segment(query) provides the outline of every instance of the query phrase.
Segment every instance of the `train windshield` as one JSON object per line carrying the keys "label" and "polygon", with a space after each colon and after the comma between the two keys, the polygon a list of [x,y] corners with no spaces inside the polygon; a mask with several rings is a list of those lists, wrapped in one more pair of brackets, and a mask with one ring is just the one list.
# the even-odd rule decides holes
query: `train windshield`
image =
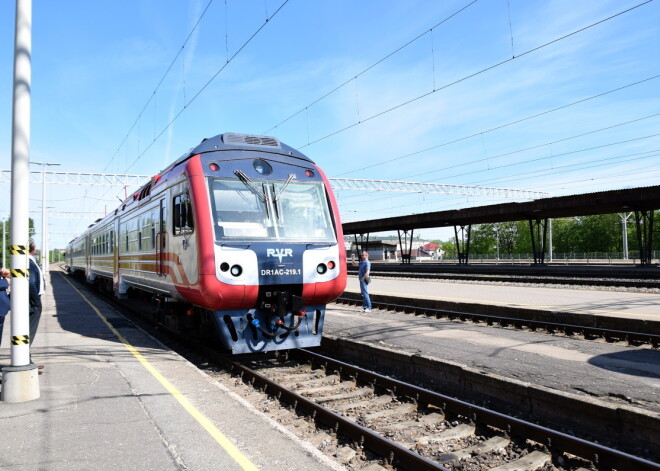
{"label": "train windshield", "polygon": [[264,239],[284,241],[315,242],[335,242],[336,239],[324,187],[321,183],[299,183],[290,181],[284,182],[210,179],[210,187],[216,240],[245,240]]}

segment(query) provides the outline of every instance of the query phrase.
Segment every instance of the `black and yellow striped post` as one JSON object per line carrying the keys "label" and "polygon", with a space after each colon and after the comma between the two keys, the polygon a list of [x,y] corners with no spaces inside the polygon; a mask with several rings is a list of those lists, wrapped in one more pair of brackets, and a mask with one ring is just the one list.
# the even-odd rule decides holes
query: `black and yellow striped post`
{"label": "black and yellow striped post", "polygon": [[[11,318],[11,365],[14,372],[30,372],[34,367],[30,360],[30,351],[31,347],[29,329],[30,320],[29,305],[29,282],[30,274],[28,257],[29,253],[27,245],[12,244],[9,249],[11,260],[11,286],[12,292],[10,300]],[[6,400],[5,388],[3,386],[3,400]],[[3,373],[7,372],[3,368]]]}
{"label": "black and yellow striped post", "polygon": [[11,210],[11,245],[10,249],[11,293],[10,305],[11,313],[11,366],[2,368],[2,401],[11,403],[24,402],[40,398],[37,366],[30,363],[28,250],[26,244],[29,237],[29,161],[30,137],[31,42],[32,0],[16,0],[13,94],[12,135]]}

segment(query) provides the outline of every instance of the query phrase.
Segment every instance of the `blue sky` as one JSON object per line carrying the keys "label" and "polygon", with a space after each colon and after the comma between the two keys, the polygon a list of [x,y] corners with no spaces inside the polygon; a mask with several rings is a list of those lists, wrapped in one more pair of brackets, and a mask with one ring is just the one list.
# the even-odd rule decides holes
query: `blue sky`
{"label": "blue sky", "polygon": [[[660,5],[659,1],[589,1],[465,0],[461,1],[223,0],[42,1],[33,1],[31,160],[61,163],[58,171],[153,175],[203,139],[227,131],[273,135],[314,159],[330,177],[418,181],[544,191],[554,196],[658,184],[660,180]],[[50,185],[48,191],[50,247],[62,247],[96,218],[117,206],[123,188]],[[503,201],[478,196],[337,192],[343,220],[350,221],[497,203]],[[0,3],[0,168],[10,169],[14,1]],[[31,190],[30,207],[38,229],[41,225],[41,186]],[[449,233],[428,229],[423,236],[447,238]],[[0,217],[7,217],[10,205],[8,197],[0,205]],[[2,192],[9,196],[10,184],[0,183]]]}

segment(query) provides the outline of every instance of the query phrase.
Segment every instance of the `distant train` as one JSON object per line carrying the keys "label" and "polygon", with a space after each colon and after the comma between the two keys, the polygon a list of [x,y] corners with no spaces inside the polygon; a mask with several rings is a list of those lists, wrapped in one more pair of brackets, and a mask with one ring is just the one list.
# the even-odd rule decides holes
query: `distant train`
{"label": "distant train", "polygon": [[66,252],[66,269],[73,274],[83,274],[88,282],[97,284],[122,299],[131,294],[148,294],[155,302],[154,314],[159,322],[191,335],[217,333],[224,346],[234,354],[318,346],[321,340],[326,305],[342,293],[346,284],[346,260],[338,207],[330,185],[323,172],[306,156],[272,137],[225,133],[203,141],[176,161],[127,199],[112,213],[94,223],[82,234],[70,242]]}

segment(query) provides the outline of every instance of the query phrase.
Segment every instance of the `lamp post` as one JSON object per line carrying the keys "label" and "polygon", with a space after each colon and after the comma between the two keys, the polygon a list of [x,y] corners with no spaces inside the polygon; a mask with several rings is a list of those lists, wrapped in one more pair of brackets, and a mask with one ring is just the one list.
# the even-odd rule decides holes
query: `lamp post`
{"label": "lamp post", "polygon": [[629,257],[628,246],[627,223],[632,213],[624,212],[619,214],[622,225],[623,255],[623,260],[628,260]]}
{"label": "lamp post", "polygon": [[42,255],[41,257],[42,273],[46,276],[48,272],[48,258],[49,260],[48,251],[47,224],[46,213],[46,190],[45,167],[48,166],[59,166],[59,163],[37,162],[32,162],[31,160],[30,164],[41,165],[42,167]]}
{"label": "lamp post", "polygon": [[11,366],[3,368],[1,399],[5,402],[12,403],[30,401],[40,397],[39,384],[36,365],[30,364],[29,308],[29,277],[27,251],[25,245],[28,239],[29,219],[28,215],[29,189],[31,52],[32,0],[16,0],[16,27],[15,31],[12,130],[11,238],[11,245],[10,249],[12,278],[10,307],[11,311]]}

